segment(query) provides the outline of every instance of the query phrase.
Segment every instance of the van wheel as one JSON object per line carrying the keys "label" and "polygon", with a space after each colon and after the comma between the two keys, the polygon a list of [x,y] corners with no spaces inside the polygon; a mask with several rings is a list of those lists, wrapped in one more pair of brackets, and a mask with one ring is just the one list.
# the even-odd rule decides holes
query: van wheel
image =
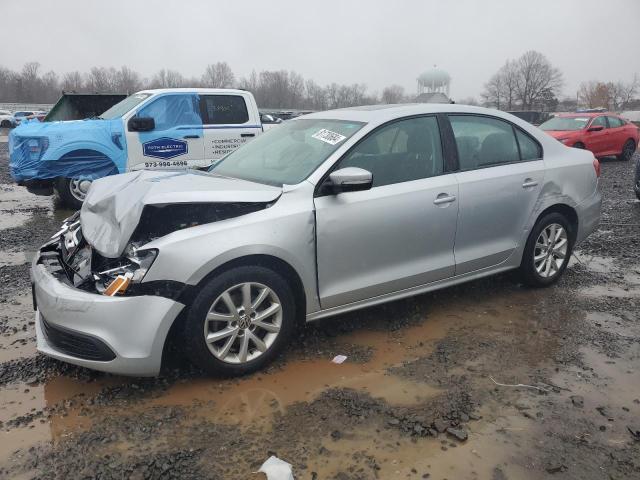
{"label": "van wheel", "polygon": [[92,181],[88,179],[71,178],[59,177],[55,183],[55,188],[58,195],[64,205],[75,210],[79,210],[87,194]]}
{"label": "van wheel", "polygon": [[569,224],[565,217],[559,213],[549,213],[537,221],[526,243],[520,268],[523,280],[527,285],[535,287],[545,287],[553,284],[559,280],[567,266],[573,248],[570,232],[571,232]]}
{"label": "van wheel", "polygon": [[632,140],[628,140],[624,145],[621,154],[617,156],[617,159],[621,161],[629,161],[633,156],[636,150],[636,146],[634,141]]}
{"label": "van wheel", "polygon": [[184,332],[185,349],[193,363],[208,373],[217,376],[235,376],[247,374],[262,368],[269,363],[283,350],[295,329],[295,303],[291,288],[281,276],[267,268],[255,266],[243,266],[229,270],[208,281],[200,291],[190,308],[186,320]]}

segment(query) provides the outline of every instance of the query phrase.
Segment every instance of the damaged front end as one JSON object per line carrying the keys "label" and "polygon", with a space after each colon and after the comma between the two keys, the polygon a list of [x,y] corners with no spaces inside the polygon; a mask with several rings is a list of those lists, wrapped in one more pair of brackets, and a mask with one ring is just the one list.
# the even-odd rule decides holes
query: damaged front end
{"label": "damaged front end", "polygon": [[159,250],[152,248],[143,248],[149,242],[179,230],[237,217],[268,208],[272,203],[249,203],[235,202],[233,203],[186,203],[163,205],[146,205],[143,210],[139,222],[121,256],[112,258],[101,255],[96,248],[92,247],[83,234],[79,211],[64,221],[61,229],[40,249],[40,261],[50,273],[63,283],[86,292],[110,296],[121,295],[125,296],[148,295],[160,296],[183,302],[189,297],[189,286],[173,280],[143,282],[145,276],[159,255]]}
{"label": "damaged front end", "polygon": [[88,292],[113,296],[119,294],[136,294],[135,285],[140,284],[149,269],[157,257],[158,251],[154,249],[145,250],[140,248],[143,242],[131,242],[122,257],[113,259],[103,257],[91,247],[83,236],[78,212],[64,221],[61,230],[57,233],[40,250],[40,262],[45,266],[46,270],[63,283]]}

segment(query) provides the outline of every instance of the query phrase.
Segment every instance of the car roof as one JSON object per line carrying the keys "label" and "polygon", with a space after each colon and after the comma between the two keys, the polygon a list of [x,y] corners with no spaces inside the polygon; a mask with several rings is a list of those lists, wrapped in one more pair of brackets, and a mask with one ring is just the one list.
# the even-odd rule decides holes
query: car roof
{"label": "car roof", "polygon": [[586,112],[582,113],[578,112],[574,112],[570,113],[561,113],[556,115],[556,117],[567,118],[591,118],[603,115],[609,116],[613,116],[618,117],[618,115],[614,113],[608,112]]}
{"label": "car roof", "polygon": [[515,123],[521,123],[521,120],[507,112],[481,107],[457,104],[438,104],[416,103],[414,104],[403,104],[371,105],[330,110],[308,114],[298,118],[305,119],[330,119],[356,121],[370,123],[383,123],[395,119],[414,115],[444,113],[471,113],[483,115],[488,115],[503,118]]}
{"label": "car roof", "polygon": [[157,94],[162,93],[192,93],[215,94],[244,94],[249,93],[245,90],[235,89],[207,88],[185,88],[181,87],[179,88],[173,88],[151,89],[143,90],[135,93]]}

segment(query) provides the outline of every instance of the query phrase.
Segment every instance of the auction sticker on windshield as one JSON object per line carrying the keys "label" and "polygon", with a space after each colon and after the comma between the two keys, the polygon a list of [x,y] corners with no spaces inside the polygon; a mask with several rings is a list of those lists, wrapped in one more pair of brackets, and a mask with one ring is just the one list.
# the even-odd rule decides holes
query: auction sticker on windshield
{"label": "auction sticker on windshield", "polygon": [[327,129],[322,129],[312,135],[312,139],[313,138],[320,140],[331,145],[335,145],[340,142],[344,140],[346,137],[338,133],[331,131]]}

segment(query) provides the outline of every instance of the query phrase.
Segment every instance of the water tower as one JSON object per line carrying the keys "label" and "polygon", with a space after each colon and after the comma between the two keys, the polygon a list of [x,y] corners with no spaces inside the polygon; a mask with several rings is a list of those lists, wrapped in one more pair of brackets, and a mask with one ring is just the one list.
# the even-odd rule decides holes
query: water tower
{"label": "water tower", "polygon": [[439,69],[434,65],[434,67],[422,73],[417,79],[417,101],[429,103],[449,103],[451,77],[446,71]]}

